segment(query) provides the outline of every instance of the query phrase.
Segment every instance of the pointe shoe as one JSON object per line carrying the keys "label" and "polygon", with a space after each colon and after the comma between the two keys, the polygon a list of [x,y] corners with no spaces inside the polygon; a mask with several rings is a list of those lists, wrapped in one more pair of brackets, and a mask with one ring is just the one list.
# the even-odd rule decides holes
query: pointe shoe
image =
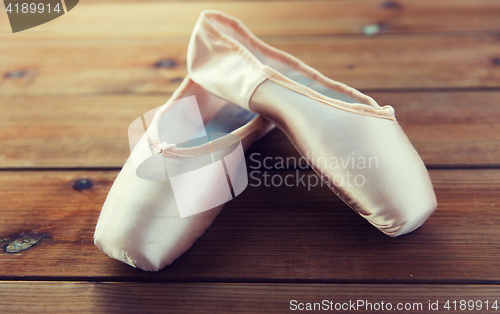
{"label": "pointe shoe", "polygon": [[[129,129],[132,152],[111,188],[102,209],[94,234],[95,245],[109,256],[135,267],[149,271],[156,271],[170,264],[191,247],[210,225],[227,201],[241,193],[248,183],[243,151],[273,127],[271,123],[257,115],[241,108],[209,93],[187,77],[167,103],[159,109],[144,115],[133,123]],[[146,133],[142,123],[149,124]]]}
{"label": "pointe shoe", "polygon": [[269,46],[257,38],[237,19],[217,11],[203,11],[196,24],[188,48],[188,71],[194,81],[212,93],[268,119],[284,132],[313,169],[333,191],[349,206],[385,234],[394,237],[410,232],[419,227],[437,207],[436,197],[427,171],[421,159],[403,132],[394,115],[394,109],[390,106],[381,107],[371,98],[352,88],[328,78],[291,55]]}

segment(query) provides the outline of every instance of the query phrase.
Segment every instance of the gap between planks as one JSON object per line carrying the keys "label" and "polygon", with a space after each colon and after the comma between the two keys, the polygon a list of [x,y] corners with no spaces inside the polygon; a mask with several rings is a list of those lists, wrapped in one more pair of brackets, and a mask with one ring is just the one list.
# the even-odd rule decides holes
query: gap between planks
{"label": "gap between planks", "polygon": [[[24,38],[40,38],[41,33],[49,37],[81,38],[90,37],[112,38],[121,37],[189,37],[200,12],[206,9],[216,9],[237,17],[259,36],[295,35],[354,34],[363,34],[363,27],[370,25],[378,26],[378,34],[397,34],[457,32],[498,31],[500,24],[499,20],[500,6],[495,0],[476,0],[472,2],[464,0],[443,0],[439,1],[425,0],[416,1],[408,0],[389,1],[371,0],[352,0],[348,1],[255,1],[175,1],[171,2],[155,1],[120,1],[119,6],[117,2],[99,1],[90,1],[80,2],[74,10],[55,20],[40,26],[35,30],[28,30],[21,33]],[[5,10],[0,10],[0,38],[12,38]]]}
{"label": "gap between planks", "polygon": [[[127,137],[128,125],[140,115],[165,103],[168,97],[158,96],[69,96],[0,96],[0,138],[3,146],[0,155],[0,169],[48,169],[61,168],[74,170],[79,169],[120,169],[130,153]],[[429,168],[497,168],[500,151],[500,108],[497,104],[500,97],[500,92],[489,92],[397,93],[374,92],[369,94],[382,105],[390,104],[395,108],[397,120]],[[281,131],[275,130],[252,146],[246,155],[249,167],[256,165],[252,158],[261,162],[269,156],[274,166],[278,158],[300,158],[295,148]]]}

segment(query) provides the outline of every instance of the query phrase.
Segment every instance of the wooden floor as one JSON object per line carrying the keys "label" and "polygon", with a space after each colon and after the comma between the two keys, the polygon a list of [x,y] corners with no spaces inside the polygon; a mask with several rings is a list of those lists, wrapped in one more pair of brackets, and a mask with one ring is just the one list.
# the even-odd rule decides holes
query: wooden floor
{"label": "wooden floor", "polygon": [[[500,298],[500,73],[500,2],[496,0],[429,0],[219,1],[108,1],[86,0],[62,17],[33,29],[12,35],[5,10],[0,10],[0,200],[0,313],[32,312],[49,313],[119,312],[218,313],[278,313],[292,311],[295,303],[351,302],[422,304],[422,312],[429,312],[429,304],[438,301],[439,312],[499,313],[490,306]],[[139,115],[166,102],[186,74],[186,48],[194,23],[202,9],[217,9],[240,18],[253,32],[267,43],[293,54],[331,78],[346,83],[395,108],[399,122],[428,167],[438,199],[438,210],[419,230],[396,239],[385,236],[351,210],[325,187],[248,187],[242,195],[227,204],[207,232],[182,257],[158,273],[146,273],[109,258],[93,246],[93,231],[102,205],[112,183],[128,155],[127,126]],[[249,150],[256,158],[298,156],[282,132],[275,130]],[[312,171],[291,168],[266,170],[272,176],[299,175],[312,176]],[[83,178],[92,181],[91,189],[75,189]],[[460,311],[460,300],[467,300],[467,311]],[[449,299],[450,311],[443,308]],[[371,312],[362,306],[358,311]]]}

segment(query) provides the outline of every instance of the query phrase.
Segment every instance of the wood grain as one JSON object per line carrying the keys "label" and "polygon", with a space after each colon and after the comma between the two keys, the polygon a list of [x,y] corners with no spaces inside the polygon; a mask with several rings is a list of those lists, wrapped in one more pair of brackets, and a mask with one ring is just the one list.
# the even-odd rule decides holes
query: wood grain
{"label": "wood grain", "polygon": [[[249,181],[250,185],[242,195],[228,203],[212,225],[193,247],[170,266],[157,273],[147,273],[133,268],[104,255],[92,244],[92,236],[99,212],[116,172],[54,171],[3,171],[0,177],[0,198],[2,202],[2,214],[0,218],[0,239],[5,239],[4,246],[22,234],[41,234],[44,238],[34,246],[18,253],[0,253],[0,278],[12,280],[22,278],[95,280],[256,282],[283,281],[341,282],[428,283],[497,283],[500,279],[498,270],[500,257],[499,211],[500,199],[500,170],[432,170],[431,175],[440,207],[423,226],[411,234],[396,238],[385,236],[341,202],[327,187],[285,186],[256,186],[258,174],[254,173]],[[311,172],[268,171],[267,183],[277,182],[289,173],[296,179],[303,178],[314,183],[315,175]],[[86,178],[94,182],[90,190],[75,191],[70,183],[79,178]]]}
{"label": "wood grain", "polygon": [[[15,35],[25,38],[73,38],[160,37],[189,37],[200,12],[207,9],[216,9],[239,18],[253,31],[260,36],[304,35],[363,34],[363,26],[379,24],[381,34],[456,32],[498,31],[500,24],[498,17],[500,13],[500,6],[496,0],[443,0],[439,1],[425,0],[418,1],[406,0],[391,1],[373,0],[329,1],[171,1],[136,1],[98,1],[81,1],[75,9],[60,18]],[[12,34],[5,10],[0,10],[0,38],[11,40]]]}
{"label": "wood grain", "polygon": [[[161,105],[168,100],[169,95],[147,96],[125,95],[112,95],[90,96],[0,96],[0,140],[2,147],[0,154],[0,168],[78,168],[121,167],[129,154],[127,132],[129,124],[141,114]],[[381,105],[390,104],[395,107],[397,119],[426,164],[431,167],[456,166],[498,166],[500,151],[500,108],[497,104],[500,100],[500,92],[369,92]],[[247,164],[256,167],[255,159],[262,163],[266,157],[277,158],[300,157],[293,146],[280,130],[275,130],[254,145],[247,154]],[[275,162],[271,162],[269,166],[274,166]]]}
{"label": "wood grain", "polygon": [[[331,38],[327,37],[271,38],[265,41],[276,47],[292,54],[329,77],[359,89],[414,89],[500,87],[500,68],[495,60],[500,57],[500,40],[494,35],[460,36],[399,36],[368,38]],[[6,95],[51,94],[142,93],[172,93],[186,74],[186,62],[187,40],[147,38],[143,39],[95,39],[81,40],[24,39],[21,37],[0,43],[2,62],[0,66],[0,94]]]}
{"label": "wood grain", "polygon": [[[220,1],[86,0],[62,17],[30,30],[13,35],[2,2],[0,6],[0,281],[0,312],[72,313],[143,312],[174,313],[278,313],[290,311],[290,299],[306,302],[365,300],[372,302],[422,302],[425,313],[429,302],[438,300],[442,312],[446,300],[488,300],[490,304],[500,296],[500,212],[500,106],[500,2],[496,0],[439,0]],[[244,193],[228,204],[203,236],[177,261],[156,274],[136,270],[103,254],[93,244],[93,231],[102,205],[110,187],[128,155],[127,130],[129,123],[141,114],[164,103],[186,75],[186,47],[196,19],[202,9],[217,9],[240,18],[254,33],[268,43],[290,53],[330,77],[366,92],[380,103],[393,105],[399,122],[429,168],[439,203],[438,211],[417,231],[395,239],[385,236],[350,209],[325,187],[254,186],[264,174],[254,172]],[[260,154],[258,158],[299,156],[281,131],[274,131],[251,148],[247,155]],[[273,170],[266,172],[276,182],[288,175],[317,182],[312,171]],[[80,190],[73,188],[79,178],[93,183],[90,189]],[[364,27],[371,27],[375,34],[367,36]]]}
{"label": "wood grain", "polygon": [[[372,308],[378,306],[374,304],[384,302],[384,310],[389,306],[396,308],[400,303],[416,312],[429,312],[429,302],[438,304],[439,312],[460,313],[460,300],[482,300],[482,307],[479,313],[497,313],[490,308],[494,300],[498,300],[500,288],[494,285],[477,286],[473,285],[383,285],[302,284],[298,285],[284,284],[250,284],[160,283],[74,282],[0,282],[0,288],[3,292],[0,302],[2,310],[11,313],[31,312],[44,313],[102,313],[117,312],[138,313],[197,313],[201,312],[240,313],[283,313],[291,310],[291,300],[295,300],[299,303],[322,303],[325,299],[330,307],[330,300],[335,311],[335,303],[353,303],[357,304],[358,300],[371,303]],[[457,300],[457,311],[453,310],[453,302],[450,312],[443,308],[447,300]],[[360,304],[353,308],[363,313],[369,312],[369,305]],[[485,301],[489,300],[489,309],[487,312]],[[357,312],[352,309],[341,313],[350,313]],[[391,313],[380,309],[377,313]]]}
{"label": "wood grain", "polygon": [[0,97],[0,140],[2,147],[0,154],[0,164],[4,167],[70,167],[121,167],[130,153],[128,141],[128,128],[131,122],[144,113],[163,104],[168,100],[170,96],[149,96],[145,97],[129,95],[125,96],[94,96],[90,95],[85,97],[65,96],[28,96]]}
{"label": "wood grain", "polygon": [[[382,105],[392,105],[395,109],[397,119],[401,126],[427,166],[431,168],[442,167],[498,167],[500,159],[500,108],[498,104],[500,100],[500,92],[443,92],[373,92],[367,93]],[[247,165],[257,166],[269,157],[268,165],[272,166],[278,162],[280,158],[294,157],[297,161],[301,157],[282,132],[275,130],[262,140],[254,144],[247,154]]]}

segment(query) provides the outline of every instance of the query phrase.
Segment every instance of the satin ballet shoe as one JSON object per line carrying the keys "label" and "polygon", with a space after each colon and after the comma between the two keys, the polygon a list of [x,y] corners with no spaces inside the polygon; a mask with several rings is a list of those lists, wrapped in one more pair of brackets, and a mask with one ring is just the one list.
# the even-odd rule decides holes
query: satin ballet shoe
{"label": "satin ballet shoe", "polygon": [[113,184],[103,206],[94,234],[95,245],[109,256],[135,267],[149,271],[156,271],[170,264],[191,247],[211,224],[225,203],[242,192],[248,183],[243,151],[273,127],[270,122],[251,112],[209,93],[187,77],[165,105],[145,114],[130,125],[129,132],[131,154]]}
{"label": "satin ballet shoe", "polygon": [[344,202],[384,233],[393,237],[408,233],[419,227],[430,216],[437,206],[435,194],[426,167],[398,124],[392,106],[381,107],[371,98],[352,88],[328,78],[291,55],[270,46],[258,39],[237,19],[217,11],[203,11],[199,17],[190,40],[188,51],[188,71],[193,80],[211,93],[258,114],[271,121],[285,133],[311,167]]}

